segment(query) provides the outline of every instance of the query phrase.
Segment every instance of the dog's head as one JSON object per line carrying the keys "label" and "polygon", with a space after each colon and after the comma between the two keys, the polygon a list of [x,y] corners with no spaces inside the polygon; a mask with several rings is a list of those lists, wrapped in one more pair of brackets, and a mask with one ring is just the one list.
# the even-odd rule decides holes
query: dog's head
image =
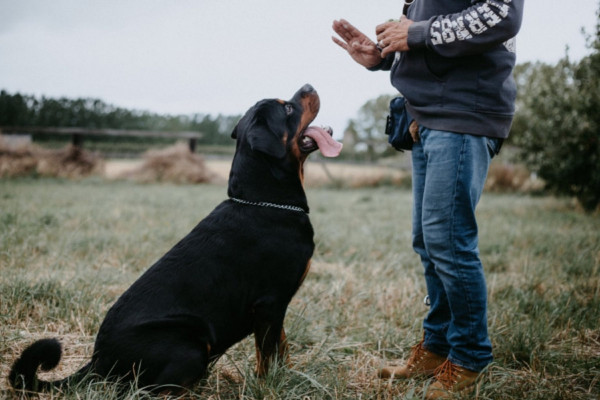
{"label": "dog's head", "polygon": [[293,157],[302,163],[310,153],[318,149],[326,156],[331,157],[337,156],[341,150],[341,144],[331,138],[332,132],[330,128],[322,128],[309,126],[318,114],[320,106],[319,96],[312,86],[307,84],[298,90],[290,100],[270,99],[261,100],[248,111],[239,122],[231,136],[238,140],[238,147],[248,145],[251,150],[278,159]]}
{"label": "dog's head", "polygon": [[298,90],[290,100],[272,99],[261,100],[248,110],[238,123],[231,136],[237,140],[236,150],[230,174],[228,192],[231,197],[239,197],[245,200],[279,202],[306,207],[306,201],[303,189],[303,165],[308,155],[318,149],[326,156],[335,157],[340,153],[342,145],[331,138],[331,129],[309,126],[317,115],[320,107],[320,99],[314,88],[307,84]]}

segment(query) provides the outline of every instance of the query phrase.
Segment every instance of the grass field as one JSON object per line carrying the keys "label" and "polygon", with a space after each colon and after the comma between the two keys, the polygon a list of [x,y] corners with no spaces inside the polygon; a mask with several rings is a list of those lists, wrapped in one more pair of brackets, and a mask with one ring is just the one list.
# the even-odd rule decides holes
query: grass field
{"label": "grass field", "polygon": [[[346,189],[308,188],[316,246],[311,272],[290,306],[285,323],[291,344],[292,369],[273,368],[265,380],[255,379],[253,340],[248,339],[233,348],[215,365],[205,386],[197,388],[191,398],[224,399],[420,399],[426,380],[388,383],[373,378],[380,365],[403,358],[421,335],[421,322],[427,310],[422,301],[426,293],[419,260],[410,248],[411,197],[409,191],[382,187],[375,189]],[[15,398],[5,379],[12,362],[26,344],[43,337],[60,337],[65,350],[60,367],[45,377],[62,378],[84,364],[90,355],[95,334],[104,315],[116,298],[146,269],[227,195],[224,185],[138,185],[92,178],[77,182],[47,179],[0,180],[0,398]],[[585,215],[573,209],[571,202],[547,197],[485,194],[479,206],[480,248],[487,275],[490,307],[489,324],[496,360],[484,374],[484,384],[470,399],[600,399],[600,215]],[[41,398],[46,399],[117,399],[116,388],[108,382],[89,382]],[[126,398],[150,398],[144,392],[131,387]]]}

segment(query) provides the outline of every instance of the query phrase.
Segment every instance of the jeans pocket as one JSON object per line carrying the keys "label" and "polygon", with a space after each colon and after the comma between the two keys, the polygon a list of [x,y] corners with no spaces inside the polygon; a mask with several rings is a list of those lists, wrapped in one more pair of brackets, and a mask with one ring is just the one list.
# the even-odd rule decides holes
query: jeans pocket
{"label": "jeans pocket", "polygon": [[490,159],[499,154],[503,143],[504,139],[498,138],[493,138],[487,137],[487,146],[490,157]]}

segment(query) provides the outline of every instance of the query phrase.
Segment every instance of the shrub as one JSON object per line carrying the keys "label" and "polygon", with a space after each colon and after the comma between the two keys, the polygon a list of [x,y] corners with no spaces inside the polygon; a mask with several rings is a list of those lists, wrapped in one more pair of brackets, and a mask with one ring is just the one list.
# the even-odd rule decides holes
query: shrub
{"label": "shrub", "polygon": [[519,97],[517,101],[517,113],[514,126],[514,143],[521,148],[520,157],[532,171],[536,172],[546,183],[546,187],[557,194],[575,196],[586,211],[594,211],[600,203],[600,114],[598,110],[600,106],[600,19],[596,28],[596,36],[591,45],[593,52],[579,62],[571,62],[567,56],[554,66],[540,63],[522,65],[516,70],[519,89]]}

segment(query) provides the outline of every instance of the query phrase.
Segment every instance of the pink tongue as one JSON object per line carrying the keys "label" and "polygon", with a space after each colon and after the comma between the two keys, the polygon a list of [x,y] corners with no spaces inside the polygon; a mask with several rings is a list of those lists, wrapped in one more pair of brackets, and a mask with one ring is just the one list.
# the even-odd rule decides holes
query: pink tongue
{"label": "pink tongue", "polygon": [[314,126],[309,126],[304,133],[306,137],[307,136],[313,139],[317,144],[321,153],[326,157],[337,157],[340,153],[342,149],[343,144],[334,140],[329,133],[322,128]]}

